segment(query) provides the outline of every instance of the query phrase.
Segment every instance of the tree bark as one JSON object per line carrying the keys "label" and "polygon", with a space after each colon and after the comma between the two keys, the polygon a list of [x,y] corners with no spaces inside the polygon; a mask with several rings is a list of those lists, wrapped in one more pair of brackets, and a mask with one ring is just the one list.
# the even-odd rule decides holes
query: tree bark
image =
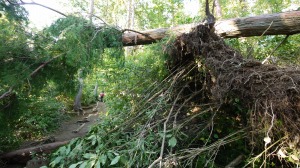
{"label": "tree bark", "polygon": [[[245,37],[267,35],[290,35],[300,33],[300,11],[293,11],[289,12],[263,15],[250,17],[237,18],[219,21],[216,22],[215,27],[215,33],[219,35],[224,38],[232,38]],[[168,35],[173,35],[177,36],[188,32],[194,27],[198,24],[186,24],[170,28],[163,28],[148,30],[139,32],[130,32],[123,34],[122,39],[123,45],[126,46],[141,45],[154,43],[159,40],[160,40]]]}
{"label": "tree bark", "polygon": [[219,0],[215,0],[214,2],[216,11],[215,14],[216,14],[216,18],[221,18],[222,16],[222,10]]}
{"label": "tree bark", "polygon": [[4,160],[10,163],[20,163],[24,164],[31,159],[31,154],[34,153],[40,154],[43,153],[49,153],[63,145],[67,144],[70,141],[64,141],[60,142],[56,142],[43,145],[39,146],[22,149],[21,149],[4,154],[0,156],[0,160]]}

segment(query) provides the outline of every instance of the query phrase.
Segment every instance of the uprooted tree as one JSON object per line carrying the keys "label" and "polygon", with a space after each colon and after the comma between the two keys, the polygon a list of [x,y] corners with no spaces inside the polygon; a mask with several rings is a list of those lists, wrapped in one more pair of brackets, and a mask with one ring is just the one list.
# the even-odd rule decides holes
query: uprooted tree
{"label": "uprooted tree", "polygon": [[[234,150],[225,146],[242,139],[257,153],[262,152],[267,157],[273,157],[272,153],[281,151],[280,156],[293,158],[295,154],[290,152],[291,144],[295,147],[299,146],[298,138],[299,123],[298,125],[299,101],[298,92],[300,81],[299,71],[292,68],[282,68],[272,65],[263,65],[258,61],[244,59],[239,52],[227,46],[222,39],[200,24],[190,32],[177,37],[174,43],[167,45],[170,57],[168,64],[170,75],[165,81],[158,86],[153,87],[150,93],[141,98],[140,106],[133,110],[128,116],[124,117],[124,123],[120,123],[115,127],[106,129],[92,129],[88,138],[73,142],[67,146],[68,152],[79,154],[73,160],[63,159],[52,164],[53,168],[63,162],[67,164],[77,163],[90,159],[102,157],[102,153],[96,152],[94,146],[107,140],[111,143],[102,143],[106,145],[102,150],[113,149],[119,150],[121,156],[127,158],[136,157],[125,152],[133,150],[143,150],[138,147],[130,150],[126,148],[130,141],[121,145],[114,141],[120,136],[110,136],[118,130],[121,132],[120,137],[132,136],[134,140],[153,138],[145,148],[149,149],[151,145],[159,147],[160,151],[147,151],[146,156],[138,153],[141,158],[149,157],[151,162],[135,163],[142,167],[147,165],[153,166],[157,164],[172,165],[195,163],[194,159],[202,153],[208,152],[207,157],[202,160],[214,157],[219,158],[218,164],[226,165],[232,160],[221,160],[216,151],[222,146],[227,150]],[[60,150],[53,155],[67,158],[65,150]],[[236,154],[230,158],[243,155],[244,151],[235,150]],[[139,34],[136,38],[142,36],[150,39],[154,36]],[[216,135],[221,136],[211,141],[207,140]],[[236,131],[221,129],[228,126]],[[238,113],[234,112],[237,106],[241,106]],[[209,138],[203,136],[204,132],[210,134]],[[166,106],[161,106],[160,101],[165,101]],[[106,167],[110,163],[98,163]],[[114,154],[116,159],[120,159],[119,154]],[[81,151],[76,150],[76,145],[80,146]],[[180,144],[181,148],[177,148],[176,143]],[[287,34],[297,33],[298,30]],[[170,137],[170,132],[175,133]],[[231,124],[228,120],[234,120]],[[116,146],[108,146],[114,143]],[[102,137],[97,139],[98,134]],[[151,114],[144,110],[149,110]],[[169,146],[166,145],[168,139]],[[297,162],[295,157],[293,162]],[[191,135],[186,137],[183,135]]]}
{"label": "uprooted tree", "polygon": [[[210,33],[208,29],[202,26],[198,26],[188,34],[184,34],[176,39],[174,46],[170,54],[172,58],[171,67],[181,66],[194,68],[196,72],[188,78],[195,79],[197,78],[204,79],[196,81],[199,87],[201,97],[210,103],[214,104],[216,108],[230,115],[232,109],[228,108],[228,104],[233,104],[238,100],[246,110],[241,115],[247,118],[240,118],[244,122],[246,130],[247,141],[250,146],[263,152],[268,157],[272,157],[270,153],[275,153],[279,151],[279,157],[292,157],[293,162],[297,162],[297,158],[293,158],[294,153],[288,153],[287,151],[297,151],[299,143],[299,110],[300,100],[298,95],[300,82],[299,70],[291,67],[281,68],[274,65],[262,65],[260,61],[244,59],[240,53],[229,47],[218,37],[214,34]],[[224,115],[217,111],[215,115],[220,115]]]}
{"label": "uprooted tree", "polygon": [[[297,153],[299,144],[298,131],[300,127],[298,123],[299,117],[299,99],[298,95],[300,80],[299,71],[292,68],[283,68],[273,65],[264,65],[255,60],[244,59],[240,53],[225,44],[223,40],[203,25],[199,25],[190,32],[177,37],[174,41],[165,47],[171,57],[168,63],[170,75],[162,82],[150,87],[149,91],[145,94],[131,111],[118,114],[123,120],[113,127],[104,124],[91,130],[85,139],[75,141],[56,152],[50,165],[54,167],[62,164],[67,165],[80,165],[95,164],[103,166],[114,164],[123,167],[137,165],[141,167],[166,166],[186,166],[198,167],[218,165],[225,167],[241,166],[250,163],[264,165],[268,164],[266,160],[271,159],[273,164],[279,164],[277,157],[288,158],[297,165]],[[255,156],[250,162],[245,160],[251,150]],[[64,149],[70,148],[72,152],[66,156]],[[81,151],[76,150],[75,144],[79,145]],[[75,155],[78,157],[70,160],[69,156]],[[244,144],[244,148],[237,148],[239,144]],[[59,157],[66,158],[59,161],[54,160]],[[132,147],[135,142],[139,145]],[[103,162],[103,158],[110,160]]]}
{"label": "uprooted tree", "polygon": [[[290,35],[300,33],[300,11],[292,11],[290,12],[280,13],[240,18],[229,19],[227,20],[217,21],[215,25],[215,33],[224,38],[229,38],[248,37],[252,36],[273,35],[279,35],[281,34],[286,35]],[[162,39],[168,35],[173,34],[178,36],[184,33],[188,33],[191,29],[195,27],[195,24],[184,24],[186,25],[181,25],[170,28],[164,28],[149,30],[138,32],[131,32],[129,29],[129,32],[122,35],[122,41],[124,46],[128,46],[144,44],[150,44],[158,40]]]}
{"label": "uprooted tree", "polygon": [[[236,18],[217,22],[215,28],[216,32],[215,33],[222,37],[227,38],[233,38],[254,36],[271,35],[291,35],[295,34],[300,33],[300,11],[294,11],[290,12],[280,13],[274,14],[270,14],[258,16],[241,18]],[[154,43],[168,36],[173,35],[179,36],[184,33],[188,33],[197,24],[187,24],[169,28],[162,28],[150,30],[140,31],[136,31],[128,29],[122,30],[122,42],[123,46],[130,46],[148,44]],[[29,76],[32,77],[40,70],[53,61],[60,58],[63,55],[59,55],[46,62],[44,62],[35,70]],[[0,96],[0,100],[11,95],[14,86],[11,86],[9,90],[1,95]],[[100,27],[98,31],[103,28]]]}

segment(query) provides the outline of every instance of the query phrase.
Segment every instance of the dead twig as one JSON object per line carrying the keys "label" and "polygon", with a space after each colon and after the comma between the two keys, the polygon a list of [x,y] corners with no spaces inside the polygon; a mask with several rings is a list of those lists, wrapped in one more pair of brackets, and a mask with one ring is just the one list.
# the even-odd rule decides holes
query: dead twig
{"label": "dead twig", "polygon": [[83,123],[78,129],[71,131],[74,133],[78,133],[85,125],[85,123]]}

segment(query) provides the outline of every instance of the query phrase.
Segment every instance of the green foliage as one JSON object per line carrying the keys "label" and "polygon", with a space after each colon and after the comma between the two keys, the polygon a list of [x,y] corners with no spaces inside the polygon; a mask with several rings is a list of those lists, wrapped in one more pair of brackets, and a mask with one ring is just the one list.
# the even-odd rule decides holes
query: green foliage
{"label": "green foliage", "polygon": [[18,118],[20,114],[15,112],[16,111],[18,111],[18,107],[19,103],[18,101],[14,101],[9,107],[4,110],[0,110],[0,134],[0,152],[6,151],[16,147],[19,145],[19,140],[15,137],[14,132],[14,126],[15,122]]}
{"label": "green foliage", "polygon": [[[140,167],[151,164],[151,160],[155,159],[159,150],[159,145],[153,141],[162,138],[158,133],[150,133],[144,137],[135,134],[136,131],[141,131],[140,122],[132,121],[128,121],[131,116],[136,114],[130,112],[141,95],[145,95],[145,88],[153,83],[161,80],[165,74],[163,68],[164,58],[159,51],[160,44],[144,47],[142,52],[138,52],[130,57],[126,57],[123,67],[119,66],[121,60],[115,59],[110,59],[110,54],[115,52],[111,49],[105,50],[103,64],[94,69],[96,71],[86,77],[87,81],[95,81],[90,83],[93,85],[98,80],[100,90],[104,90],[107,94],[106,100],[106,104],[109,109],[106,116],[101,115],[101,123],[91,129],[89,133],[85,138],[73,140],[71,143],[55,152],[52,157],[51,167],[69,166],[75,167],[90,165],[105,167],[130,167],[137,165]],[[176,138],[172,136],[168,141],[173,148],[176,144]],[[128,125],[134,126],[131,128],[126,126]]]}
{"label": "green foliage", "polygon": [[[26,41],[30,37],[26,33],[23,26],[18,24],[13,20],[6,19],[6,14],[4,18],[0,19],[0,44],[1,42],[0,49],[0,69],[1,83],[0,90],[1,92],[5,90],[10,86],[17,83],[18,79],[24,79],[28,73],[28,70],[26,69],[31,62],[30,57],[26,57],[29,52],[29,48]],[[24,61],[28,59],[30,61]],[[24,71],[20,71],[21,68]]]}
{"label": "green foliage", "polygon": [[[232,46],[238,50],[247,58],[251,58],[256,59],[262,61],[268,56],[272,56],[276,58],[276,61],[273,63],[277,63],[279,65],[299,64],[299,58],[300,52],[299,47],[298,45],[300,40],[300,36],[298,35],[289,36],[282,44],[282,41],[287,37],[284,35],[278,35],[276,36],[251,37],[246,38],[236,39],[232,39],[226,40],[228,44]],[[280,46],[277,48],[278,44]]]}
{"label": "green foliage", "polygon": [[54,99],[46,96],[40,97],[31,96],[27,97],[20,97],[6,109],[1,111],[0,115],[1,121],[0,133],[1,137],[0,146],[0,151],[6,151],[15,147],[23,140],[28,139],[36,139],[41,138],[46,135],[58,128],[60,122],[66,118],[61,111],[63,108],[63,104],[58,102]]}
{"label": "green foliage", "polygon": [[23,115],[21,116],[15,124],[16,129],[18,130],[17,132],[17,136],[22,139],[27,139],[45,136],[54,130],[56,130],[59,126],[58,122],[59,123],[65,119],[67,117],[62,114],[61,110],[63,109],[63,105],[54,99],[50,97],[36,97],[32,96],[29,101],[23,100],[24,101],[19,100],[23,103],[21,111]]}
{"label": "green foliage", "polygon": [[98,28],[91,25],[84,19],[78,17],[70,16],[63,19],[58,20],[48,28],[45,32],[48,37],[53,39],[55,42],[50,48],[52,52],[60,53],[64,54],[63,60],[66,66],[70,66],[76,68],[86,67],[87,70],[100,59],[101,61],[101,55],[106,47],[121,47],[122,44],[119,41],[122,33],[114,28],[104,27],[100,27]]}
{"label": "green foliage", "polygon": [[183,7],[183,1],[179,0],[153,0],[149,1],[140,1],[137,3],[137,7],[135,11],[138,26],[142,29],[146,29],[157,28],[174,26],[179,24],[188,23],[189,23],[193,20],[189,20],[190,17],[184,14]]}
{"label": "green foliage", "polygon": [[1,20],[6,19],[15,23],[13,24],[21,24],[23,26],[27,24],[28,20],[27,16],[28,14],[24,7],[17,5],[12,5],[4,0],[0,0],[0,11],[4,13],[1,13],[0,21],[1,23]]}
{"label": "green foliage", "polygon": [[[13,86],[15,94],[8,98],[0,101],[0,151],[10,150],[18,145],[22,139],[38,138],[54,130],[64,117],[60,110],[66,106],[72,106],[72,102],[76,92],[78,72],[83,69],[84,86],[83,95],[83,105],[89,105],[95,102],[93,92],[95,84],[99,83],[99,90],[104,90],[106,94],[105,100],[109,111],[101,117],[101,123],[92,128],[86,137],[75,139],[52,154],[50,167],[146,167],[159,157],[163,137],[165,137],[165,156],[172,156],[173,152],[183,160],[179,166],[191,165],[215,167],[219,164],[225,165],[234,159],[238,153],[249,153],[240,134],[235,138],[236,133],[246,124],[247,110],[243,108],[239,100],[231,100],[231,105],[226,105],[216,112],[205,106],[199,114],[190,114],[192,103],[187,105],[183,103],[184,115],[179,117],[187,117],[178,127],[168,127],[165,134],[163,130],[163,122],[174,98],[171,92],[177,89],[170,87],[169,83],[161,83],[167,74],[165,67],[165,56],[161,51],[163,43],[123,50],[121,40],[121,33],[118,29],[107,26],[95,26],[99,22],[94,20],[95,25],[90,24],[81,13],[88,11],[88,1],[71,0],[71,4],[77,8],[79,13],[58,20],[49,27],[38,33],[32,34],[25,31],[27,20],[27,13],[22,7],[10,5],[4,1],[0,1],[0,10],[5,11],[0,20],[0,91],[1,95]],[[183,0],[153,1],[138,1],[135,5],[135,21],[140,29],[164,27],[191,22],[195,20],[185,15],[183,9]],[[271,1],[257,1],[250,3],[243,1],[221,1],[224,18],[247,16],[257,14],[279,12],[284,8],[288,7],[290,2],[275,0]],[[283,40],[284,36],[267,36],[226,40],[230,44],[247,56],[262,60],[268,56],[278,44]],[[107,0],[95,2],[96,13],[107,22],[119,25],[119,20],[126,20],[126,7],[122,1],[111,1]],[[275,56],[280,58],[280,63],[299,63],[299,35],[293,35],[279,49],[274,52]],[[34,75],[29,75],[46,62],[50,62]],[[198,20],[204,16],[203,10],[199,10]],[[224,109],[231,109],[231,114],[224,113]],[[214,122],[214,128],[210,130],[210,121]],[[151,98],[155,94],[159,94],[153,102]],[[200,151],[193,151],[193,147],[198,147]],[[214,118],[214,113],[222,114]],[[196,124],[187,125],[191,122]]]}
{"label": "green foliage", "polygon": [[[62,19],[60,19],[48,28],[35,34],[26,33],[24,26],[18,19],[19,14],[11,15],[16,17],[15,20],[7,17],[6,13],[0,20],[0,42],[4,45],[0,45],[0,70],[1,80],[0,91],[1,95],[12,88],[13,93],[7,97],[0,100],[0,115],[3,127],[1,143],[1,150],[6,150],[15,146],[21,139],[39,137],[48,133],[57,127],[62,118],[60,112],[63,102],[67,108],[75,93],[77,72],[81,69],[84,69],[83,77],[90,73],[94,66],[98,65],[101,59],[101,55],[106,47],[120,47],[120,31],[114,28],[104,27],[96,27],[89,25],[85,19],[72,16]],[[9,119],[6,115],[8,111],[13,117]],[[119,59],[120,54],[116,54],[114,59]]]}

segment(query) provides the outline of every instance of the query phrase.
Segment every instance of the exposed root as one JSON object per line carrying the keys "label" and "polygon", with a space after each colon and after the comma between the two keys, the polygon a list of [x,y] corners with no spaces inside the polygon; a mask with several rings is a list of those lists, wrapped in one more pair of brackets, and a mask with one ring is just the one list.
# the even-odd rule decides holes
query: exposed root
{"label": "exposed root", "polygon": [[[204,26],[197,26],[191,33],[183,35],[177,38],[173,47],[170,51],[171,58],[169,63],[170,71],[176,71],[175,67],[180,67],[192,64],[196,67],[197,71],[190,74],[189,78],[195,80],[193,84],[198,85],[201,90],[199,101],[205,103],[218,104],[214,106],[222,108],[225,104],[232,104],[237,100],[249,111],[244,111],[249,117],[247,120],[248,125],[252,127],[248,132],[250,145],[257,150],[266,150],[270,144],[272,145],[279,140],[283,141],[287,138],[281,139],[286,136],[290,139],[297,137],[300,130],[300,98],[299,94],[300,76],[300,72],[297,68],[291,67],[280,67],[272,65],[263,65],[259,62],[254,60],[245,59],[236,51],[225,44],[223,40],[212,33]],[[181,79],[183,83],[188,79]],[[231,113],[230,108],[226,113]],[[300,145],[298,141],[295,147]]]}

